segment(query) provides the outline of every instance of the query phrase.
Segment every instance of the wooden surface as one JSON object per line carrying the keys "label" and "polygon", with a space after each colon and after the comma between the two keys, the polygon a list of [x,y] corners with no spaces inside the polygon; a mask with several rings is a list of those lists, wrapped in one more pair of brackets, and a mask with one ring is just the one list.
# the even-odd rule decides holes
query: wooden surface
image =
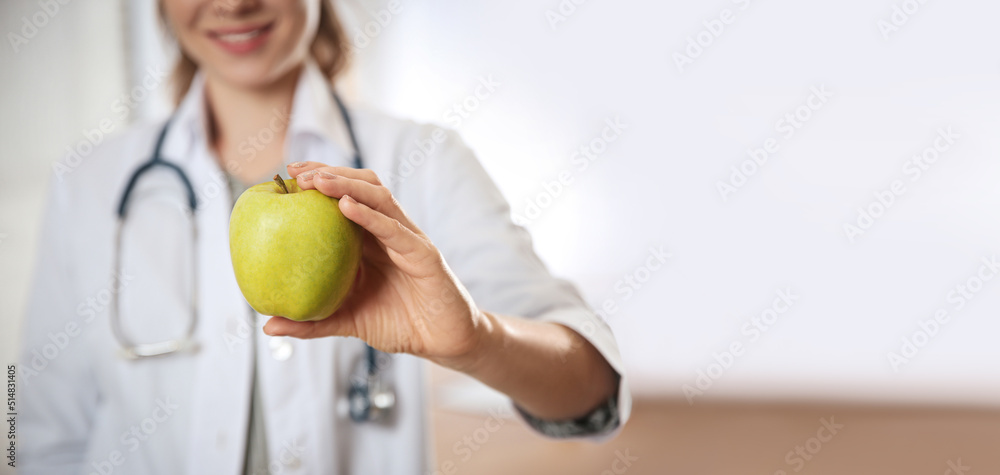
{"label": "wooden surface", "polygon": [[[630,423],[614,441],[601,445],[579,442],[551,442],[533,434],[517,419],[503,419],[500,425],[493,416],[436,409],[432,412],[438,473],[447,474],[645,474],[722,475],[739,474],[894,475],[899,474],[958,475],[1000,474],[1000,410],[962,408],[900,407],[874,407],[818,404],[700,403],[690,407],[685,401],[637,400]],[[835,436],[821,429],[823,421],[843,426]],[[630,467],[615,460],[633,457]],[[809,460],[794,452],[799,445]],[[829,440],[821,443],[817,434]]]}

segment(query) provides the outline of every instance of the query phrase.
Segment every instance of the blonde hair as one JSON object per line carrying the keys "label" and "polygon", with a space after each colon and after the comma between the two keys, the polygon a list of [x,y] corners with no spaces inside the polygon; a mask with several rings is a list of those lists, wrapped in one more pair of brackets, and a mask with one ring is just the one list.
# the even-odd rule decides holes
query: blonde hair
{"label": "blonde hair", "polygon": [[[344,71],[348,65],[350,53],[350,45],[343,27],[330,0],[321,0],[319,24],[314,38],[310,47],[310,53],[320,70],[332,83],[340,73]],[[179,46],[180,51],[178,59],[172,72],[171,78],[175,105],[179,104],[187,93],[198,68],[198,64]],[[162,3],[160,3],[160,15],[161,21],[165,28],[169,30],[163,10]]]}

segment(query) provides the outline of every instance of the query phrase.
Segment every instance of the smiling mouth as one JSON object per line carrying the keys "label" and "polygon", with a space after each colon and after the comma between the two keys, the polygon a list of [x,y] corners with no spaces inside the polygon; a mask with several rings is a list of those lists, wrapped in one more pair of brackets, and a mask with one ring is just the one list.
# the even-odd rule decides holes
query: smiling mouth
{"label": "smiling mouth", "polygon": [[273,26],[273,22],[264,25],[253,27],[248,27],[225,29],[215,30],[209,31],[208,35],[215,40],[227,43],[236,44],[248,42],[260,36],[269,32]]}

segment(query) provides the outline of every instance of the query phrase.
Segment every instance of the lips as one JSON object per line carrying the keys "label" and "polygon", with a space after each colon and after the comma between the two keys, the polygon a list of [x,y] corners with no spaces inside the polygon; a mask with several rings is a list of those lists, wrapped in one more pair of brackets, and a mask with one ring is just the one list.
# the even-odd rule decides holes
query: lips
{"label": "lips", "polygon": [[228,52],[234,54],[245,54],[256,50],[263,46],[273,28],[273,22],[264,24],[225,28],[209,30],[207,34],[215,43]]}
{"label": "lips", "polygon": [[220,34],[215,37],[221,41],[232,42],[239,42],[246,41],[250,39],[258,36],[264,32],[263,28],[256,29],[243,33]]}

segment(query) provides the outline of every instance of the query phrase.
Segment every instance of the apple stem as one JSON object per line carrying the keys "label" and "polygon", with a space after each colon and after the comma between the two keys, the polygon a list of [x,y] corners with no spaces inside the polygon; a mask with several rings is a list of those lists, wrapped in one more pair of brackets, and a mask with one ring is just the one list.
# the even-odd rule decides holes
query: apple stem
{"label": "apple stem", "polygon": [[274,181],[278,186],[282,194],[285,194],[290,193],[289,192],[285,184],[283,179],[281,178],[279,174],[276,174],[273,179]]}

